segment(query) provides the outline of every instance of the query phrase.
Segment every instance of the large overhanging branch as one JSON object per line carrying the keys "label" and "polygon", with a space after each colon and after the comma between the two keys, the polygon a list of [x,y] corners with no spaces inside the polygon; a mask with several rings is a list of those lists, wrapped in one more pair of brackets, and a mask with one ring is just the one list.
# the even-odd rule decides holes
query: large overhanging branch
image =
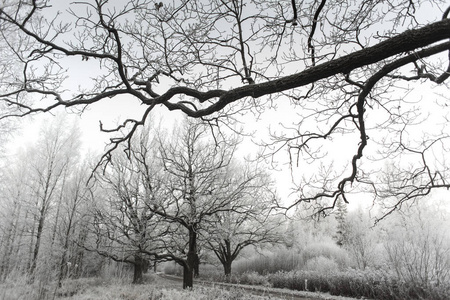
{"label": "large overhanging branch", "polygon": [[[123,88],[118,88],[89,97],[83,95],[67,100],[62,99],[62,96],[52,91],[25,88],[0,95],[0,99],[12,107],[15,103],[9,98],[20,93],[48,95],[53,95],[57,102],[44,108],[35,108],[16,103],[22,109],[22,113],[7,115],[0,118],[11,116],[22,116],[34,113],[49,111],[61,106],[66,107],[91,104],[117,95],[126,94],[132,95],[148,105],[163,104],[170,110],[180,110],[193,118],[204,117],[220,111],[228,105],[241,99],[248,97],[257,98],[282,92],[301,87],[338,74],[346,74],[356,69],[376,63],[394,56],[413,51],[440,41],[450,38],[450,18],[427,25],[421,28],[407,31],[373,46],[352,53],[307,69],[298,73],[258,84],[251,84],[226,91],[220,89],[203,92],[192,88],[181,86],[170,88],[164,94],[158,95],[149,88],[143,89],[136,89],[127,82]],[[119,58],[81,51],[69,51],[59,46],[43,40],[27,30],[26,33],[36,39],[38,43],[43,43],[57,52],[59,51],[69,56],[82,56],[99,57],[105,59],[111,59],[117,62]],[[192,97],[200,103],[213,102],[208,107],[198,109],[194,102],[169,102],[174,98],[183,95]],[[442,46],[442,50],[435,52],[437,53],[449,50],[449,46]]]}
{"label": "large overhanging branch", "polygon": [[[228,105],[236,101],[245,97],[258,98],[264,96],[282,92],[307,85],[326,78],[339,74],[346,74],[358,68],[369,65],[400,54],[409,52],[432,44],[450,38],[450,19],[447,19],[428,25],[420,29],[409,30],[395,37],[386,40],[374,46],[355,52],[334,60],[307,69],[299,73],[263,83],[248,85],[227,91],[217,90],[206,92],[201,92],[188,88],[182,87],[172,88],[162,95],[150,100],[163,104],[170,110],[180,110],[192,117],[199,117],[206,116],[219,111]],[[208,101],[215,97],[219,97],[218,101],[203,109],[196,110],[189,107],[182,103],[172,103],[168,101],[177,94],[183,94],[197,99],[201,102]],[[434,53],[439,53],[450,49],[449,44],[444,44]]]}

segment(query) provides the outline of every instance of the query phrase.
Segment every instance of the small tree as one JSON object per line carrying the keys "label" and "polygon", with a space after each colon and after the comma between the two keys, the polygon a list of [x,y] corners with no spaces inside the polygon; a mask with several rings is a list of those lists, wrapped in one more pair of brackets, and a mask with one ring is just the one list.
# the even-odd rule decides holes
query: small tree
{"label": "small tree", "polygon": [[348,214],[346,222],[346,235],[342,246],[348,251],[355,261],[358,268],[363,270],[375,264],[376,260],[378,242],[378,228],[373,228],[373,220],[369,217],[368,213],[359,208],[359,209]]}
{"label": "small tree", "polygon": [[14,270],[20,273],[26,272],[30,262],[30,253],[27,248],[22,246],[29,244],[30,234],[32,225],[30,221],[29,191],[24,183],[29,181],[31,177],[28,171],[28,162],[25,155],[17,155],[9,158],[9,165],[2,170],[10,175],[0,182],[1,187],[0,210],[0,249],[1,253],[0,266],[0,278],[2,280]]}
{"label": "small tree", "polygon": [[59,237],[62,251],[60,259],[58,275],[58,286],[61,286],[62,279],[72,276],[79,276],[82,268],[83,259],[82,259],[84,248],[83,242],[84,236],[82,232],[88,226],[82,224],[88,217],[88,202],[93,201],[91,191],[87,183],[91,170],[86,163],[81,163],[71,170],[71,175],[61,193],[63,196],[61,200],[62,204],[60,215],[61,219],[59,223],[54,225],[58,227]]}
{"label": "small tree", "polygon": [[335,218],[337,222],[336,234],[335,237],[336,243],[340,246],[344,245],[348,236],[347,211],[347,207],[343,200],[339,200],[337,203],[336,213],[335,214]]}

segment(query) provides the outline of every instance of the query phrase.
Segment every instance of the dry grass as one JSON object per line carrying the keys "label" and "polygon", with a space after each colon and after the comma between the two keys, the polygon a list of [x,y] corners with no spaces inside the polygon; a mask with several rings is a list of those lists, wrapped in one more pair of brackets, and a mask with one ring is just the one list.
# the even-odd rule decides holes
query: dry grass
{"label": "dry grass", "polygon": [[50,286],[44,289],[40,289],[38,285],[27,285],[23,282],[15,284],[4,284],[0,285],[0,299],[5,300],[15,300],[19,299],[34,300],[45,300],[49,299],[56,300],[236,300],[240,299],[247,300],[259,300],[270,299],[275,300],[278,298],[253,295],[241,289],[224,289],[216,287],[206,287],[197,285],[191,290],[182,290],[180,282],[165,279],[153,274],[154,275],[147,276],[144,284],[136,285],[116,279],[112,279],[108,282],[101,278],[86,278],[74,280],[66,280],[63,284],[61,288],[55,289]]}

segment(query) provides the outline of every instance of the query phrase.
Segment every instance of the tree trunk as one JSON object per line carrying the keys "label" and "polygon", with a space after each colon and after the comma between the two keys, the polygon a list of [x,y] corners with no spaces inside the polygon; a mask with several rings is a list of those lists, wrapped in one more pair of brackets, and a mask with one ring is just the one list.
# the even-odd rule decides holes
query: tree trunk
{"label": "tree trunk", "polygon": [[[36,229],[37,216],[35,214],[33,217],[33,221],[32,225],[30,238],[29,243],[29,252],[28,254],[29,256],[27,260],[27,271],[30,272],[33,261],[34,238]],[[25,216],[25,219],[27,219],[28,215],[28,210]]]}
{"label": "tree trunk", "polygon": [[62,279],[68,274],[67,270],[67,266],[66,259],[67,251],[68,250],[64,249],[61,259],[59,267],[58,283],[58,287],[61,287],[62,285]]}
{"label": "tree trunk", "polygon": [[37,230],[36,241],[33,253],[32,263],[30,269],[29,273],[30,275],[30,281],[33,282],[37,265],[37,261],[39,254],[40,245],[43,232],[44,223],[46,210],[45,209],[45,205],[43,204],[40,211],[40,215],[39,217]]}
{"label": "tree trunk", "polygon": [[11,257],[13,252],[14,244],[17,238],[16,233],[18,225],[19,218],[21,205],[15,202],[11,220],[8,227],[6,236],[2,240],[1,246],[3,247],[1,252],[2,256],[0,271],[0,280],[2,280],[6,277],[9,272],[11,268],[11,263],[10,265]]}
{"label": "tree trunk", "polygon": [[199,268],[200,262],[199,257],[197,253],[195,253],[194,256],[194,276],[195,278],[199,277]]}
{"label": "tree trunk", "polygon": [[150,262],[146,259],[141,260],[143,261],[142,266],[143,274],[149,273],[148,272],[148,268],[149,270]]}
{"label": "tree trunk", "polygon": [[198,257],[196,249],[197,249],[196,244],[197,233],[193,225],[188,226],[189,234],[189,247],[187,255],[187,259],[186,264],[183,265],[183,287],[184,289],[193,287],[193,280],[194,270],[196,266],[196,261],[198,261]]}
{"label": "tree trunk", "polygon": [[145,262],[138,254],[136,255],[135,256],[134,269],[133,280],[132,284],[142,284],[143,282],[143,273],[145,266]]}
{"label": "tree trunk", "polygon": [[87,238],[87,230],[84,228],[82,228],[79,234],[77,243],[74,244],[77,246],[73,247],[76,249],[75,263],[77,267],[75,271],[74,277],[77,278],[81,277],[83,275],[82,272],[84,267],[83,262],[84,264],[84,257],[85,251],[83,248]]}
{"label": "tree trunk", "polygon": [[183,267],[183,289],[192,288],[193,286],[193,269],[191,268],[186,264]]}
{"label": "tree trunk", "polygon": [[224,268],[224,273],[227,278],[229,278],[230,277],[232,268],[232,264],[237,255],[240,251],[241,250],[237,249],[233,252],[231,247],[231,243],[229,239],[224,239],[222,244],[216,252],[216,254],[222,264]]}
{"label": "tree trunk", "polygon": [[230,260],[228,260],[224,262],[223,261],[224,273],[227,279],[228,278],[231,276],[232,265],[232,261]]}

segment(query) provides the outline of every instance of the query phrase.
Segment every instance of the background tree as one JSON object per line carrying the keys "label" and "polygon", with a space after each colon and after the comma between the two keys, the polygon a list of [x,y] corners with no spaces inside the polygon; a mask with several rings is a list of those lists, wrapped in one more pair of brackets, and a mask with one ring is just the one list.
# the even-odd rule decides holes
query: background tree
{"label": "background tree", "polygon": [[449,234],[447,230],[448,219],[447,217],[448,211],[442,207],[442,203],[437,203],[435,202],[421,203],[420,205],[407,207],[400,212],[395,213],[395,216],[382,225],[385,251],[388,265],[397,277],[416,286],[418,290],[430,288],[432,286],[439,286],[448,281],[450,276],[450,243]]}
{"label": "background tree", "polygon": [[99,184],[95,193],[97,195],[93,210],[91,233],[95,239],[95,245],[91,245],[89,250],[116,261],[132,264],[134,269],[133,283],[143,283],[143,274],[148,268],[150,259],[156,263],[154,257],[150,257],[144,253],[159,253],[164,252],[165,243],[162,242],[169,229],[162,224],[161,218],[150,210],[153,200],[153,196],[158,194],[161,179],[156,168],[159,163],[154,160],[154,148],[145,148],[151,144],[148,139],[151,129],[147,127],[148,131],[142,133],[139,137],[146,139],[134,143],[129,157],[124,153],[113,160],[112,164],[103,174],[97,174]]}
{"label": "background tree", "polygon": [[[304,2],[287,0],[278,2],[234,0],[230,2],[217,0],[194,2],[181,0],[155,7],[154,1],[133,1],[118,3],[104,0],[77,2],[62,7],[59,1],[32,1],[4,2],[0,12],[0,25],[17,34],[4,35],[7,53],[20,71],[15,75],[8,73],[0,88],[4,111],[3,116],[22,116],[61,107],[79,108],[117,96],[127,95],[143,104],[141,118],[126,120],[116,128],[100,128],[105,131],[128,129],[122,136],[114,138],[105,160],[117,144],[129,140],[139,126],[145,123],[150,111],[161,105],[169,110],[178,110],[189,116],[227,125],[241,117],[237,114],[249,110],[258,114],[278,105],[285,105],[294,115],[291,121],[282,114],[286,124],[272,134],[274,140],[268,142],[265,154],[270,156],[286,146],[294,161],[321,161],[328,165],[327,158],[339,149],[345,164],[335,164],[335,179],[322,186],[297,178],[296,183],[299,187],[295,204],[303,201],[328,200],[325,206],[333,206],[339,198],[348,201],[347,194],[352,189],[372,190],[376,196],[385,183],[379,169],[371,163],[372,159],[383,161],[400,153],[411,155],[413,164],[402,165],[399,172],[412,179],[398,184],[399,203],[417,198],[437,188],[448,187],[448,168],[436,156],[437,163],[426,156],[431,146],[448,149],[448,130],[443,126],[448,109],[445,105],[448,89],[445,84],[449,76],[450,21],[448,17],[450,9],[443,1],[412,1],[400,0],[361,2],[318,1]],[[411,104],[418,91],[415,87],[431,87],[442,84],[442,97],[433,96],[436,101],[418,101],[424,108]],[[416,125],[426,118],[426,110],[436,115],[428,120],[437,130],[418,132]],[[93,74],[94,69],[99,71],[75,90],[72,84],[79,72]],[[413,183],[420,176],[420,184]],[[421,140],[415,143],[414,135]]]}
{"label": "background tree", "polygon": [[366,269],[368,267],[375,267],[382,262],[377,262],[380,244],[378,235],[379,233],[379,228],[373,228],[374,221],[368,213],[360,208],[350,213],[349,212],[346,222],[346,234],[342,242],[342,246],[348,251],[356,265],[356,267],[362,270]]}
{"label": "background tree", "polygon": [[61,193],[63,196],[61,200],[61,206],[59,215],[60,219],[59,223],[55,221],[55,227],[58,231],[60,246],[61,250],[59,268],[57,281],[59,287],[64,278],[73,277],[80,277],[84,268],[83,263],[84,263],[83,256],[84,255],[83,242],[87,225],[83,224],[89,217],[88,209],[92,206],[88,203],[94,200],[90,189],[87,183],[91,170],[86,162],[82,162],[71,169],[71,175]]}
{"label": "background tree", "polygon": [[335,238],[336,242],[339,246],[341,246],[345,243],[348,236],[348,230],[347,213],[348,215],[347,207],[344,202],[341,200],[336,203],[336,209],[335,218],[337,222],[336,234],[334,238]]}
{"label": "background tree", "polygon": [[[183,287],[192,287],[194,274],[199,270],[199,243],[206,243],[205,239],[217,233],[216,220],[228,212],[241,214],[244,223],[249,221],[253,213],[254,223],[262,217],[267,220],[270,207],[262,208],[263,204],[273,204],[274,194],[267,175],[255,166],[240,167],[232,161],[238,144],[237,139],[194,120],[185,119],[169,136],[162,128],[155,130],[147,128],[132,139],[131,145],[127,148],[122,161],[113,160],[114,164],[106,168],[105,187],[113,190],[108,205],[98,204],[103,208],[96,216],[97,230],[104,233],[103,239],[108,241],[109,253],[118,253],[110,251],[116,246],[123,250],[120,255],[115,254],[112,258],[122,261],[129,255],[137,252],[157,260],[173,260],[183,268]],[[253,229],[247,223],[247,240],[241,243],[248,245],[273,236],[273,228],[268,224],[263,228]],[[132,239],[129,230],[140,233],[147,232],[144,243],[157,243],[158,247],[152,247]],[[150,232],[143,229],[136,229],[134,224],[144,225],[143,218],[153,222],[148,216],[156,219]],[[260,196],[261,204],[256,204],[256,199],[249,196]],[[257,218],[254,214],[259,213],[263,214]],[[211,136],[211,129],[216,133]],[[152,230],[158,233],[152,235]],[[247,208],[253,211],[246,212]],[[125,154],[129,160],[125,160]]]}
{"label": "background tree", "polygon": [[249,246],[261,247],[265,244],[277,244],[283,241],[283,234],[282,230],[284,217],[274,214],[273,209],[277,203],[274,183],[271,179],[269,174],[263,171],[261,167],[255,164],[249,164],[245,165],[232,165],[228,173],[231,177],[238,178],[233,181],[244,183],[236,195],[233,195],[230,199],[228,210],[216,214],[214,219],[212,219],[207,235],[203,237],[207,244],[209,249],[213,251],[222,265],[226,276],[231,275],[233,261],[238,257],[242,250]]}
{"label": "background tree", "polygon": [[205,223],[219,213],[230,209],[230,204],[248,182],[248,178],[240,178],[236,180],[227,172],[237,146],[237,140],[232,137],[226,137],[219,135],[213,140],[210,134],[210,128],[198,122],[186,119],[180,126],[174,130],[171,140],[164,140],[160,133],[159,138],[159,154],[166,175],[164,181],[165,194],[151,207],[152,211],[168,221],[176,225],[183,232],[182,247],[174,250],[178,253],[182,253],[182,260],[179,255],[174,254],[174,258],[183,268],[183,287],[192,287],[194,271],[198,266],[199,262],[198,241],[202,231],[206,230]]}
{"label": "background tree", "polygon": [[[63,277],[67,275],[67,263],[79,264],[80,268],[76,272],[80,275],[82,263],[82,252],[73,242],[80,237],[79,233],[82,227],[80,221],[85,213],[86,190],[85,186],[87,169],[80,157],[78,151],[80,147],[79,136],[79,130],[76,123],[58,117],[41,128],[37,141],[32,142],[10,155],[7,166],[4,170],[8,175],[7,180],[1,181],[1,202],[3,219],[0,225],[1,230],[1,279],[16,278],[22,275],[26,275],[30,281],[35,280],[39,283],[47,284],[54,279],[60,282]],[[65,127],[67,123],[71,124],[70,131]]]}
{"label": "background tree", "polygon": [[24,158],[27,156],[13,156],[8,158],[10,163],[3,170],[9,175],[5,179],[1,181],[1,231],[1,249],[2,253],[1,266],[1,278],[2,280],[14,271],[20,273],[26,273],[29,266],[30,253],[27,248],[22,245],[29,245],[29,234],[31,231],[31,215],[29,201],[29,193],[24,182],[27,182],[31,177],[28,171],[28,161]]}
{"label": "background tree", "polygon": [[[72,168],[77,160],[77,150],[80,145],[79,136],[79,131],[74,127],[68,131],[63,125],[64,119],[58,118],[55,123],[43,128],[40,139],[38,141],[35,149],[30,149],[31,160],[30,169],[32,176],[30,183],[31,195],[34,206],[33,218],[35,223],[32,229],[32,234],[35,238],[32,253],[32,258],[29,272],[33,277],[36,268],[42,239],[44,232],[45,221],[52,206],[60,206],[56,202],[59,190],[66,179],[67,172]],[[56,215],[60,212],[56,210]]]}

